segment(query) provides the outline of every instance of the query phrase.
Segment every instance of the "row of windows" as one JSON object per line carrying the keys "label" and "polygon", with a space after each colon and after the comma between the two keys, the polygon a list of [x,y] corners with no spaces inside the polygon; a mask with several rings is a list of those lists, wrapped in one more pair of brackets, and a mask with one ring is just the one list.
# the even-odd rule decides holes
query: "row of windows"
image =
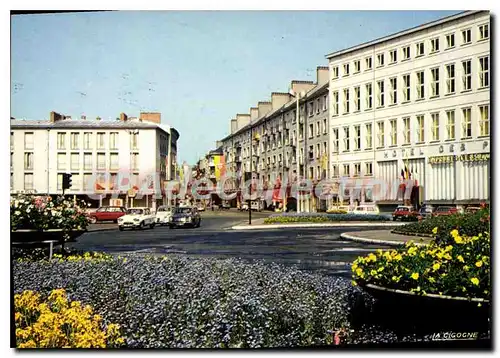
{"label": "row of windows", "polygon": [[[342,164],[343,172],[343,176],[347,177],[354,176],[352,177],[369,176],[373,176],[373,162],[365,162],[363,163],[360,162],[352,164],[353,170],[351,173],[351,164]],[[340,176],[340,170],[339,165],[335,164],[332,167],[332,178],[336,178]],[[362,172],[362,168],[365,170]]]}
{"label": "row of windows", "polygon": [[[441,112],[435,112],[428,114],[418,114],[412,117],[403,117],[399,123],[402,124],[402,128],[398,126],[398,119],[389,119],[389,133],[386,132],[386,121],[379,121],[376,123],[377,135],[377,148],[384,148],[386,145],[386,133],[388,134],[389,140],[389,146],[406,145],[412,144],[412,129],[415,134],[414,144],[419,144],[427,142],[435,142],[443,140],[455,140],[459,135],[461,139],[467,139],[472,138],[473,134],[472,107],[466,107],[459,109],[453,109],[445,111],[444,119]],[[342,127],[343,141],[343,146],[342,151],[358,150],[365,149],[373,149],[373,129],[371,123],[364,124],[363,133],[361,125],[349,126]],[[477,105],[477,110],[478,120],[473,122],[477,123],[477,137],[485,137],[490,135],[490,114],[489,105]],[[333,128],[333,153],[339,153],[340,132],[340,128]],[[363,149],[361,137],[365,137],[365,144]],[[459,127],[458,120],[458,116],[461,116],[461,127]],[[445,136],[443,138],[442,134],[443,123],[445,128],[444,132]],[[397,140],[402,137],[402,143]],[[426,133],[431,135],[428,139]]]}
{"label": "row of windows", "polygon": [[[374,103],[374,92],[376,92],[376,107],[379,108],[387,105],[397,105],[399,100],[403,103],[413,100],[422,100],[426,98],[436,98],[442,95],[443,85],[445,95],[456,94],[458,87],[457,82],[456,63],[451,63],[444,66],[445,78],[443,82],[440,75],[441,71],[440,67],[431,68],[427,71],[419,71],[413,74],[413,79],[411,74],[405,74],[399,77],[392,77],[387,80],[382,80],[376,81],[375,88],[372,82],[367,83],[363,86],[357,86],[353,88],[344,88],[341,93],[343,94],[343,101],[342,114],[347,114],[352,111],[356,112],[362,110],[362,88],[365,100],[364,109],[367,110],[373,109]],[[473,81],[472,72],[472,60],[468,59],[461,62],[461,81],[460,90],[463,92],[472,90]],[[489,56],[477,58],[478,62],[478,77],[477,88],[480,89],[489,87],[489,66]],[[332,117],[341,114],[339,107],[340,95],[340,91],[332,91]],[[385,97],[388,90],[388,98]]]}
{"label": "row of windows", "polygon": [[[377,53],[375,57],[377,62],[375,67],[383,67],[387,64],[395,64],[399,61],[406,61],[411,59],[412,55],[416,58],[424,56],[426,53],[433,54],[440,52],[441,48],[441,41],[444,40],[444,48],[448,50],[456,47],[456,33],[449,33],[443,36],[437,36],[432,38],[427,41],[423,41],[416,43],[413,48],[411,45],[406,45],[398,49],[393,49],[388,51],[388,62],[386,62],[386,52]],[[361,60],[354,60],[351,68],[351,63],[346,63],[342,65],[342,77],[344,77],[361,72]],[[468,28],[460,31],[460,40],[462,46],[472,44],[472,28]],[[489,38],[489,24],[482,24],[477,27],[477,41],[482,41]],[[373,69],[373,58],[370,56],[364,59],[364,71],[368,71]],[[332,71],[333,80],[340,78],[339,73],[339,66],[333,66]]]}

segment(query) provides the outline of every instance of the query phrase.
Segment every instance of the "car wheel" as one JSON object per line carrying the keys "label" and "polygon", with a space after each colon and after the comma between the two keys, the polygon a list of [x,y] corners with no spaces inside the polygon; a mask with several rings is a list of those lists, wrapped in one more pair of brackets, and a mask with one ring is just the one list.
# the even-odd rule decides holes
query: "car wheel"
{"label": "car wheel", "polygon": [[155,223],[151,223],[150,226],[151,229],[154,229],[155,225]]}
{"label": "car wheel", "polygon": [[97,223],[97,218],[93,216],[89,218],[89,220],[91,224],[93,224]]}
{"label": "car wheel", "polygon": [[140,224],[139,228],[142,230],[145,228],[144,222],[143,220]]}
{"label": "car wheel", "polygon": [[397,218],[395,217],[393,217],[393,221],[397,221]]}
{"label": "car wheel", "polygon": [[173,225],[169,225],[169,229],[172,229],[173,231],[174,227]]}
{"label": "car wheel", "polygon": [[124,228],[120,226],[119,225],[119,230],[122,231],[124,230]]}

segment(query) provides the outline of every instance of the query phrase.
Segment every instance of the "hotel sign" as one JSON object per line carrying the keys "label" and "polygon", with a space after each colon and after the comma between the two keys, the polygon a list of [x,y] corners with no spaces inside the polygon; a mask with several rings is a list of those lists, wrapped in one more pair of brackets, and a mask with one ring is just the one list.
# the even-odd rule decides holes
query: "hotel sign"
{"label": "hotel sign", "polygon": [[441,156],[437,156],[429,157],[428,160],[430,164],[452,163],[456,161],[469,162],[482,162],[490,160],[490,153],[475,153],[473,154],[451,155]]}

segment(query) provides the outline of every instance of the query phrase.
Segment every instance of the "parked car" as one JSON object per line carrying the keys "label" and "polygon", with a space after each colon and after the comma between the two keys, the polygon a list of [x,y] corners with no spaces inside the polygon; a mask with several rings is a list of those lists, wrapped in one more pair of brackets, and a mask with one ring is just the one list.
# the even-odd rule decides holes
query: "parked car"
{"label": "parked car", "polygon": [[472,207],[468,207],[465,209],[465,213],[472,214],[476,213],[477,211],[481,210],[481,207],[474,207],[470,206]]}
{"label": "parked car", "polygon": [[456,207],[446,206],[440,206],[442,207],[438,207],[432,214],[432,216],[446,216],[455,214],[459,211],[458,210]]}
{"label": "parked car", "polygon": [[141,207],[137,207],[135,208],[129,208],[124,216],[120,217],[118,221],[119,230],[122,231],[126,228],[137,229],[137,228],[142,229],[146,228],[148,226],[152,229],[155,225],[155,216],[151,212],[149,208]]}
{"label": "parked car", "polygon": [[226,201],[225,201],[221,204],[220,208],[224,210],[229,210],[231,207],[230,203]]}
{"label": "parked car", "polygon": [[351,208],[348,206],[341,205],[339,206],[331,206],[327,211],[327,213],[331,212],[340,211],[344,211],[348,213],[351,212]]}
{"label": "parked car", "polygon": [[239,210],[242,211],[248,211],[248,202],[243,202],[245,203],[242,203]]}
{"label": "parked car", "polygon": [[418,215],[418,213],[413,206],[398,206],[392,215],[393,221],[401,220],[402,221],[414,221],[418,220],[419,213]]}
{"label": "parked car", "polygon": [[88,213],[90,223],[94,224],[98,222],[107,221],[112,221],[116,223],[118,219],[126,214],[126,208],[118,206],[102,206],[104,207],[99,207],[96,211]]}
{"label": "parked car", "polygon": [[200,227],[201,223],[201,217],[196,207],[179,207],[175,209],[172,220],[169,224],[170,229],[173,229],[177,227],[183,227],[187,226],[196,227]]}
{"label": "parked car", "polygon": [[157,210],[155,217],[156,221],[157,224],[162,226],[167,225],[171,222],[173,214],[173,209],[170,208],[166,206],[159,206]]}
{"label": "parked car", "polygon": [[251,209],[252,211],[256,211],[260,212],[262,209],[262,205],[260,201],[251,201]]}
{"label": "parked car", "polygon": [[205,211],[205,208],[203,204],[199,203],[198,205],[197,203],[197,208],[199,212]]}
{"label": "parked car", "polygon": [[352,212],[353,214],[370,215],[377,215],[380,213],[378,208],[376,206],[372,205],[359,205],[361,206],[356,206],[355,208]]}
{"label": "parked car", "polygon": [[425,204],[420,208],[419,213],[419,219],[423,219],[432,216],[432,214],[435,209],[432,205]]}

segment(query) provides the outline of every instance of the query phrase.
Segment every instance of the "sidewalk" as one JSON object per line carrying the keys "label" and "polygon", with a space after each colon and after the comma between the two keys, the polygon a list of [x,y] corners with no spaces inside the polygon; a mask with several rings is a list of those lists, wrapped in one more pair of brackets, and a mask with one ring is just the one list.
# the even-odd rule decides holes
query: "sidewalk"
{"label": "sidewalk", "polygon": [[405,245],[404,244],[409,241],[413,241],[417,246],[423,246],[431,242],[433,238],[425,237],[411,236],[391,233],[390,230],[369,230],[371,231],[355,232],[349,232],[343,233],[339,236],[343,239],[351,240],[359,242],[390,245],[395,246]]}
{"label": "sidewalk", "polygon": [[309,223],[305,222],[301,223],[265,224],[264,223],[265,218],[258,219],[252,220],[252,225],[248,225],[248,223],[235,226],[232,227],[233,230],[256,230],[269,229],[292,228],[313,228],[336,227],[385,227],[383,228],[392,227],[396,227],[401,226],[407,223],[384,222],[354,221],[324,222],[325,223]]}

